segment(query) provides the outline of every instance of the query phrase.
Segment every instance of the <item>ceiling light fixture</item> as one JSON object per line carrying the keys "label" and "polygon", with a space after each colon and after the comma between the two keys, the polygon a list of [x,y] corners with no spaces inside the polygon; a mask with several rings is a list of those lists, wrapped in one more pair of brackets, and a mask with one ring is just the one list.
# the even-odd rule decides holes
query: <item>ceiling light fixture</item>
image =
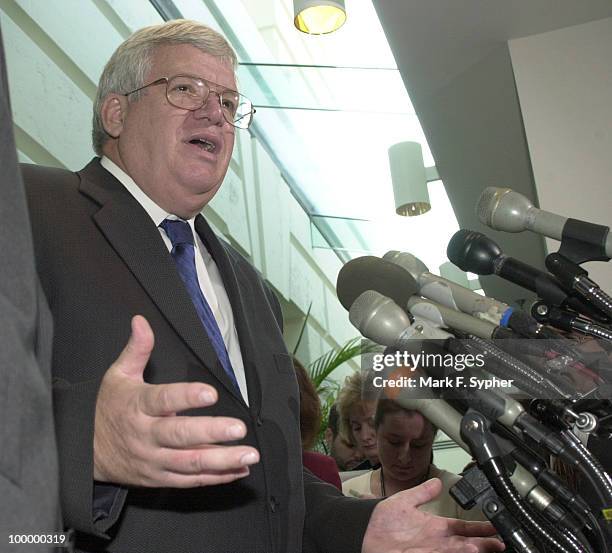
{"label": "ceiling light fixture", "polygon": [[396,210],[396,214],[404,216],[415,216],[423,214],[431,209],[421,145],[416,142],[401,142],[390,147],[388,151]]}
{"label": "ceiling light fixture", "polygon": [[294,24],[296,28],[304,33],[318,35],[332,33],[341,27],[346,22],[346,14],[344,4],[344,0],[294,0]]}

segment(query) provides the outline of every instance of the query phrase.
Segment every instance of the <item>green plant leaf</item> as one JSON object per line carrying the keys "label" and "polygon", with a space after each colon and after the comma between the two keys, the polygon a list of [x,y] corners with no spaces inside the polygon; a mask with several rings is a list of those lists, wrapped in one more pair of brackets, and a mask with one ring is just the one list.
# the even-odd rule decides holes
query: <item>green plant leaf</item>
{"label": "green plant leaf", "polygon": [[364,342],[361,337],[355,337],[347,342],[338,350],[331,350],[308,365],[307,370],[318,392],[320,386],[326,381],[334,370],[344,363],[355,357],[363,354],[380,350],[380,346],[372,342]]}

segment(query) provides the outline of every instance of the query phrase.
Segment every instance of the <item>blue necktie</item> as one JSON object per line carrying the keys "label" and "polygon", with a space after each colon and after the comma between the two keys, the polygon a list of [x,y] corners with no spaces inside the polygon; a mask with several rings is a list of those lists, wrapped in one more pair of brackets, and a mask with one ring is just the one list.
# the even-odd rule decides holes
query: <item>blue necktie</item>
{"label": "blue necktie", "polygon": [[200,319],[206,331],[216,353],[225,371],[239,393],[240,391],[222,335],[212,311],[201,290],[196,272],[194,238],[191,228],[188,223],[178,220],[165,219],[159,226],[164,229],[172,244],[171,254],[177,266],[180,275],[185,284]]}

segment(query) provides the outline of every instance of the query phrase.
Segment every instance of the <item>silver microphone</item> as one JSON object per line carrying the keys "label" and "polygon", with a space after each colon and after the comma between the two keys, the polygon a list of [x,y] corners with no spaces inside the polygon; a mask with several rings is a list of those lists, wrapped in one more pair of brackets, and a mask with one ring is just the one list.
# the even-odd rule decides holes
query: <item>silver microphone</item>
{"label": "silver microphone", "polygon": [[[530,200],[521,194],[509,188],[487,187],[482,193],[477,204],[476,212],[481,222],[493,229],[514,233],[529,230],[556,240],[562,240],[567,229],[568,218],[543,210],[536,208]],[[603,241],[603,247],[607,256],[612,258],[612,237],[608,231]],[[606,230],[606,228],[581,221],[571,220],[587,230],[587,234],[595,229],[599,231]],[[574,237],[584,242],[584,235]]]}
{"label": "silver microphone", "polygon": [[443,331],[427,320],[417,318],[413,321],[394,301],[374,290],[367,290],[358,296],[349,309],[349,319],[353,326],[359,330],[362,335],[381,345],[390,346],[400,346],[404,341],[412,339],[445,339],[451,337],[450,333]]}
{"label": "silver microphone", "polygon": [[422,261],[410,253],[397,251],[389,251],[382,258],[400,266],[410,273],[418,285],[418,293],[422,296],[445,306],[474,316],[489,321],[494,324],[498,325],[509,308],[507,304],[494,299],[476,293],[471,290],[442,277],[431,273]]}

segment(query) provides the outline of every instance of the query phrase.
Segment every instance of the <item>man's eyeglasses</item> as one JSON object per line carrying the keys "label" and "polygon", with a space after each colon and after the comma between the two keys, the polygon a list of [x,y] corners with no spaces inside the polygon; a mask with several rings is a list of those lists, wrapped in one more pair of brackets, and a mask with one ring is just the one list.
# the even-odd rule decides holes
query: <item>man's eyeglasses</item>
{"label": "man's eyeglasses", "polygon": [[187,75],[178,75],[170,78],[164,77],[125,94],[127,96],[140,91],[148,87],[166,83],[166,96],[169,103],[176,107],[191,111],[197,110],[205,105],[211,92],[217,95],[220,103],[225,120],[236,128],[246,129],[250,126],[253,116],[256,111],[249,99],[233,90],[226,89],[219,92],[212,90],[211,86],[219,87],[216,83],[209,82],[204,79]]}

